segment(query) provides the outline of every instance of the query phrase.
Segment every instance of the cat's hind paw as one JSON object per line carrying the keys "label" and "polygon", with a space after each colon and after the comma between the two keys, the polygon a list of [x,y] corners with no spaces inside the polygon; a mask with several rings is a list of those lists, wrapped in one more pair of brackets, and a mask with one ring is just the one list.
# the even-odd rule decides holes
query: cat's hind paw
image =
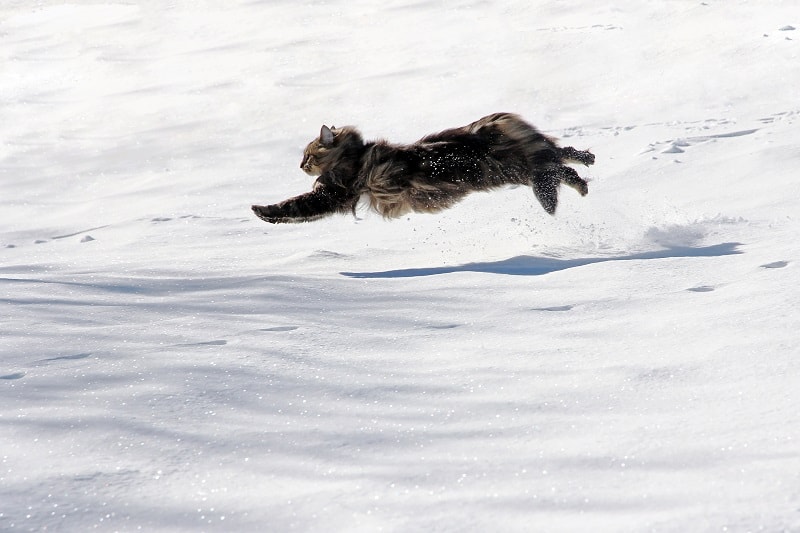
{"label": "cat's hind paw", "polygon": [[566,161],[580,163],[588,167],[589,166],[594,164],[595,160],[595,156],[592,152],[578,150],[572,147],[561,148],[561,157]]}

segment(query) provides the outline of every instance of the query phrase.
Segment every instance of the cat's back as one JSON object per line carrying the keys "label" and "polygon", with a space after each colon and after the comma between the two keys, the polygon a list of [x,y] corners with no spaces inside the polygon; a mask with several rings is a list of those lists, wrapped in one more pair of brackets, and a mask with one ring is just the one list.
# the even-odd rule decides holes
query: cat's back
{"label": "cat's back", "polygon": [[481,143],[498,144],[542,142],[549,145],[551,140],[539,132],[536,128],[516,114],[505,112],[500,112],[488,115],[462,127],[449,129],[423,137],[417,144],[424,144],[455,141],[470,144]]}
{"label": "cat's back", "polygon": [[366,183],[368,188],[385,187],[390,183],[405,184],[418,178],[463,182],[468,181],[478,181],[478,174],[489,169],[503,173],[517,174],[516,170],[541,151],[551,153],[554,147],[553,141],[514,113],[500,112],[488,115],[462,127],[453,128],[429,135],[412,144],[396,144],[381,140],[367,143],[361,161],[361,182]]}
{"label": "cat's back", "polygon": [[489,135],[495,136],[499,135],[507,139],[516,140],[523,142],[529,142],[533,139],[549,139],[537,130],[534,126],[527,122],[518,115],[513,113],[502,112],[492,114],[484,117],[472,123],[465,127],[470,133]]}

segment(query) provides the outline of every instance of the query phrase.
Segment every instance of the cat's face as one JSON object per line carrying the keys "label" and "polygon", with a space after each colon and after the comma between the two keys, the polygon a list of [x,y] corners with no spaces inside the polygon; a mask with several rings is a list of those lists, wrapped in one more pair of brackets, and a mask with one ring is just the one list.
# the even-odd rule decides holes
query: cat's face
{"label": "cat's face", "polygon": [[303,171],[312,176],[320,176],[326,169],[326,163],[330,158],[331,152],[334,144],[335,130],[323,125],[319,137],[308,144],[304,151],[304,155],[300,166]]}
{"label": "cat's face", "polygon": [[306,148],[300,166],[303,171],[312,176],[319,176],[334,167],[353,145],[363,146],[363,141],[359,133],[352,127],[339,128],[322,126],[319,137],[310,142]]}

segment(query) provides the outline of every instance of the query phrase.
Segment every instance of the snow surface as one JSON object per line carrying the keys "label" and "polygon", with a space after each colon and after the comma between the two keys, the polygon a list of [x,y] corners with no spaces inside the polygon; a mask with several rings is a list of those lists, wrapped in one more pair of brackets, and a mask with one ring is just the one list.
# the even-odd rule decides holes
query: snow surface
{"label": "snow surface", "polygon": [[[0,517],[2,531],[769,531],[800,531],[800,242],[800,63],[797,0],[500,2],[411,0],[84,2],[10,0],[0,4]],[[270,226],[251,215],[250,203],[272,203],[309,189],[312,180],[298,169],[302,149],[323,124],[357,124],[367,137],[405,142],[498,111],[516,111],[566,144],[597,154],[586,199],[565,188],[557,217],[546,216],[527,187],[475,195],[447,212],[388,221],[366,212],[300,225]]]}

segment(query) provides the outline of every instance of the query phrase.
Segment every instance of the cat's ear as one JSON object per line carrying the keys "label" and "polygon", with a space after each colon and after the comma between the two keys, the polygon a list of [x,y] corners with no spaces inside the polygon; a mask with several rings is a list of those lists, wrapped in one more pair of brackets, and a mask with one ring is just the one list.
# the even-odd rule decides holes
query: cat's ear
{"label": "cat's ear", "polygon": [[323,125],[321,129],[320,136],[320,141],[323,146],[329,146],[333,144],[333,139],[334,135],[331,129],[324,125]]}

